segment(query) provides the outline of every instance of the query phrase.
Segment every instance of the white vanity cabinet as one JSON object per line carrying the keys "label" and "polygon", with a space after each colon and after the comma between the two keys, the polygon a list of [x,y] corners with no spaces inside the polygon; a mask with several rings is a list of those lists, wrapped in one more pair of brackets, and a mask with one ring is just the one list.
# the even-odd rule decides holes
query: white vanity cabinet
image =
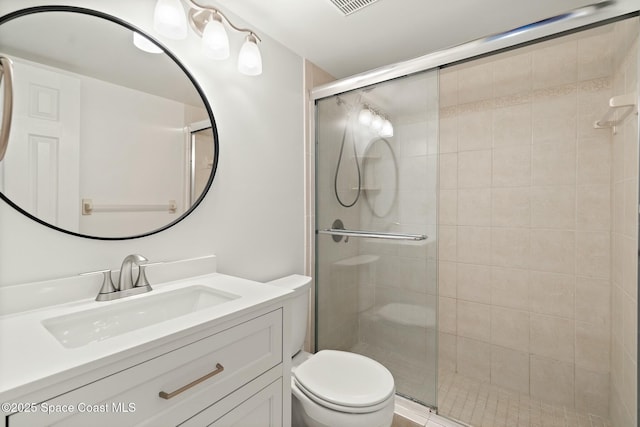
{"label": "white vanity cabinet", "polygon": [[[290,399],[289,380],[289,363],[283,361],[283,337],[284,309],[281,305],[267,308],[249,315],[242,316],[213,329],[211,334],[201,333],[194,335],[194,341],[185,345],[175,346],[168,345],[165,352],[141,362],[133,359],[130,366],[96,380],[88,379],[86,384],[54,395],[44,400],[37,400],[31,411],[14,413],[6,417],[6,425],[13,427],[62,426],[147,426],[151,427],[174,426],[202,426],[277,427],[289,424]],[[24,397],[21,402],[29,402],[29,397]]]}

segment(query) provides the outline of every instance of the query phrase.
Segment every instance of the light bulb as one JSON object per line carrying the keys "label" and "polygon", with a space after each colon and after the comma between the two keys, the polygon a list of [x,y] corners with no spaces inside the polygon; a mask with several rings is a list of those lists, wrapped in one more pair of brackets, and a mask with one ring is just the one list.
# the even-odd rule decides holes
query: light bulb
{"label": "light bulb", "polygon": [[371,125],[372,119],[373,119],[373,115],[370,109],[366,107],[365,107],[359,112],[358,119],[359,121],[362,125],[367,126]]}
{"label": "light bulb", "polygon": [[202,45],[206,55],[216,60],[222,60],[229,57],[229,41],[227,33],[221,21],[221,18],[216,14],[212,15],[209,21],[205,27],[202,36]]}
{"label": "light bulb", "polygon": [[178,40],[185,39],[187,36],[187,21],[183,7],[180,0],[158,0],[155,7],[154,16],[154,29],[162,35],[168,38]]}
{"label": "light bulb", "polygon": [[393,126],[389,120],[385,119],[383,123],[382,128],[380,132],[380,135],[384,137],[391,137],[394,135],[394,131]]}
{"label": "light bulb", "polygon": [[251,76],[261,75],[262,71],[262,60],[260,51],[257,45],[257,40],[253,34],[249,34],[241,48],[238,59],[238,70],[243,74]]}
{"label": "light bulb", "polygon": [[373,118],[371,123],[371,127],[372,127],[374,131],[378,132],[382,129],[383,125],[383,121],[382,117],[376,114]]}
{"label": "light bulb", "polygon": [[133,32],[133,43],[137,48],[141,50],[149,53],[158,54],[163,53],[163,50],[144,36],[136,32]]}

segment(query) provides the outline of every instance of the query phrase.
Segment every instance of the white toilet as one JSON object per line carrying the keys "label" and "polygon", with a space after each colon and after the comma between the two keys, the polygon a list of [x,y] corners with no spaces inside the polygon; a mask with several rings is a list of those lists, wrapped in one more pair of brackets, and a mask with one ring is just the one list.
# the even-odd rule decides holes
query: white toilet
{"label": "white toilet", "polygon": [[323,350],[313,354],[302,351],[307,328],[308,300],[311,278],[300,275],[293,275],[270,282],[268,284],[293,290],[295,294],[292,309],[292,377],[291,381],[292,393],[292,427],[390,427],[393,419],[395,396],[394,380],[390,372],[381,364],[365,356],[347,352],[330,350]]}

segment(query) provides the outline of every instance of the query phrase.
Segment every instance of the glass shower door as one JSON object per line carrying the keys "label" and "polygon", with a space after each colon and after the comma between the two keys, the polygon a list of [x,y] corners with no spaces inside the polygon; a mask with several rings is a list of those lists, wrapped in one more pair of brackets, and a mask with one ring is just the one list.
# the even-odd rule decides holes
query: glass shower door
{"label": "glass shower door", "polygon": [[429,71],[319,100],[316,105],[317,121],[316,211],[317,227],[316,250],[316,350],[333,349],[355,352],[371,357],[386,366],[394,376],[397,393],[431,406],[436,407],[437,339],[437,272],[436,227],[438,123],[438,73]]}

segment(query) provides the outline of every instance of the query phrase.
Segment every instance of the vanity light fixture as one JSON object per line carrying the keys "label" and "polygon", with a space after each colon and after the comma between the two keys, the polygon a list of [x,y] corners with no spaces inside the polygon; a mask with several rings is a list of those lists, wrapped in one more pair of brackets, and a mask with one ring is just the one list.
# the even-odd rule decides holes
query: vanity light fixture
{"label": "vanity light fixture", "polygon": [[185,16],[185,11],[180,0],[157,0],[154,16],[154,29],[163,36],[171,39],[180,40],[187,38],[187,23],[202,39],[202,47],[206,56],[216,60],[222,60],[229,57],[229,40],[224,23],[234,30],[248,34],[238,56],[238,71],[245,75],[254,76],[262,74],[262,57],[257,44],[262,40],[252,30],[235,26],[225,15],[216,8],[200,5],[192,0],[183,0],[188,7],[188,12]]}

